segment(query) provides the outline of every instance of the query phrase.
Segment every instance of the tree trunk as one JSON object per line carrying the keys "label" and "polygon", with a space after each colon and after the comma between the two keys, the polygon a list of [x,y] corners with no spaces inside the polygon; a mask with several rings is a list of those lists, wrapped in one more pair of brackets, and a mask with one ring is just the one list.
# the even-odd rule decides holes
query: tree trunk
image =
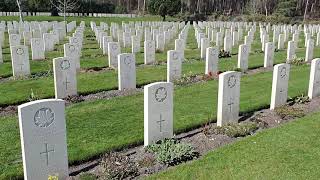
{"label": "tree trunk", "polygon": [[305,23],[307,12],[308,7],[309,3],[309,0],[307,0],[307,1],[304,14],[304,20],[303,20]]}
{"label": "tree trunk", "polygon": [[19,10],[19,14],[20,22],[23,22],[23,16],[21,6],[21,1],[20,0],[16,0],[17,5]]}
{"label": "tree trunk", "polygon": [[167,20],[166,19],[166,15],[161,16],[163,17],[163,21]]}

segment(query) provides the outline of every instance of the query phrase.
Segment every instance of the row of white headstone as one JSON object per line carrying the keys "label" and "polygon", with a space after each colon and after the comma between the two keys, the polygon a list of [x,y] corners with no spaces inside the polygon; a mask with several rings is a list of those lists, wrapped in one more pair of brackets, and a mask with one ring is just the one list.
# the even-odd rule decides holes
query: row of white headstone
{"label": "row of white headstone", "polygon": [[[16,78],[18,77],[30,75],[30,66],[28,49],[28,45],[20,45],[20,34],[10,34],[9,37],[11,55],[12,67],[13,76]],[[80,69],[80,58],[83,38],[84,22],[80,24],[80,25],[75,32],[72,37],[69,37],[69,43],[64,45],[64,57],[70,57],[71,60],[75,62],[77,70]],[[52,39],[46,39],[45,41],[41,38],[31,38],[32,59],[44,59],[44,52],[46,49],[49,51],[53,50],[55,44],[59,43],[60,36],[58,37]],[[44,33],[42,38],[54,37],[56,36],[51,33]]]}
{"label": "row of white headstone", "polygon": [[[63,100],[55,99],[48,100],[40,100],[23,104],[18,107],[21,142],[24,172],[24,176],[26,180],[41,179],[46,179],[50,176],[58,176],[59,179],[64,179],[68,177],[68,162],[66,137],[65,105]],[[147,146],[161,139],[173,137],[173,91],[174,87],[172,82],[156,82],[148,85],[144,87],[144,145]],[[221,126],[228,123],[237,123],[239,116],[240,92],[240,72],[229,71],[219,75],[218,105],[217,116],[217,125]],[[286,103],[287,99],[289,74],[290,70],[290,64],[279,64],[274,67],[270,109],[273,109]],[[311,99],[320,95],[320,59],[316,59],[312,61],[309,85],[309,96]],[[119,56],[119,61],[129,57],[127,53]],[[64,62],[56,60],[55,62]]]}

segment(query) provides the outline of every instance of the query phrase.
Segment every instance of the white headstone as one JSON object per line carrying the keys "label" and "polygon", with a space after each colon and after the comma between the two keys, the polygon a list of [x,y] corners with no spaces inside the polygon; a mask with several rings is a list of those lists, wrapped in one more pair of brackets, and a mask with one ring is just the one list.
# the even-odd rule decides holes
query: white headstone
{"label": "white headstone", "polygon": [[43,40],[41,39],[43,38],[32,38],[31,41],[32,58],[32,60],[41,60],[45,59],[44,44]]}
{"label": "white headstone", "polygon": [[3,57],[2,50],[2,46],[0,44],[0,64],[4,63],[3,62]]}
{"label": "white headstone", "polygon": [[73,62],[74,62],[76,69],[76,70],[80,70],[80,55],[78,47],[76,44],[75,44],[68,43],[64,44],[64,55],[65,57],[69,57],[69,60]]}
{"label": "white headstone", "polygon": [[288,64],[278,64],[274,66],[273,76],[272,89],[271,101],[270,108],[271,110],[275,109],[275,108],[285,104],[287,100],[288,88],[288,84],[290,69],[290,65]]}
{"label": "white headstone", "polygon": [[157,50],[161,51],[162,52],[163,52],[165,48],[164,43],[164,38],[162,34],[161,33],[157,35],[156,38],[157,46]]}
{"label": "white headstone", "polygon": [[307,43],[306,53],[305,60],[307,62],[311,61],[313,59],[314,49],[314,41],[313,39],[309,39]]}
{"label": "white headstone", "polygon": [[11,46],[11,56],[12,66],[13,76],[16,77],[30,75],[30,68],[29,57],[28,48],[27,46],[19,45],[17,46]]}
{"label": "white headstone", "polygon": [[109,42],[108,45],[108,59],[109,67],[116,68],[117,68],[118,64],[118,56],[121,52],[119,43],[117,42]]}
{"label": "white headstone", "polygon": [[176,39],[175,42],[175,50],[179,51],[181,56],[182,61],[184,61],[184,57],[185,45],[185,40],[183,39]]}
{"label": "white headstone", "polygon": [[[270,67],[274,66],[273,65],[274,53],[274,46],[273,42],[268,42],[267,44],[266,42],[264,53],[265,51],[264,56],[264,66],[265,68]],[[282,41],[281,40],[280,38],[278,42]]]}
{"label": "white headstone", "polygon": [[54,58],[53,61],[54,82],[55,86],[55,97],[58,99],[66,98],[68,96],[77,95],[77,84],[76,69],[75,62],[69,57],[62,57],[58,58]]}
{"label": "white headstone", "polygon": [[44,33],[43,36],[44,42],[44,46],[45,52],[53,51],[54,49],[54,35],[50,33]]}
{"label": "white headstone", "polygon": [[278,48],[279,50],[283,50],[284,48],[284,34],[280,34],[279,37],[278,44]]}
{"label": "white headstone", "polygon": [[135,58],[134,54],[127,53],[123,53],[118,55],[118,76],[119,90],[123,90],[134,89],[136,88],[136,75]]}
{"label": "white headstone", "polygon": [[248,45],[244,44],[239,46],[238,62],[238,68],[242,70],[243,71],[247,71],[248,69],[248,64],[249,50]]}
{"label": "white headstone", "polygon": [[296,57],[295,50],[296,46],[294,41],[290,41],[288,42],[287,57],[287,62],[289,62],[295,59]]}
{"label": "white headstone", "polygon": [[229,71],[223,73],[219,75],[219,81],[218,102],[217,122],[217,126],[221,126],[230,123],[237,123],[239,118],[239,113],[240,91],[240,78],[241,74],[238,72],[233,71]]}
{"label": "white headstone", "polygon": [[158,82],[154,83],[144,86],[144,146],[147,146],[160,140],[166,138],[171,138],[173,135],[173,84],[164,82]]}
{"label": "white headstone", "polygon": [[232,40],[231,36],[226,36],[224,39],[224,51],[226,52],[230,52],[231,54],[232,46]]}
{"label": "white headstone", "polygon": [[15,46],[20,45],[21,38],[19,34],[10,34],[9,36],[9,40],[10,46]]}
{"label": "white headstone", "polygon": [[219,49],[216,47],[210,47],[206,49],[206,63],[205,74],[210,75],[214,75],[212,74],[218,72],[218,67],[219,53]]}
{"label": "white headstone", "polygon": [[316,97],[320,96],[320,58],[319,58],[312,60],[310,74],[309,86],[308,95],[310,99],[312,99]]}
{"label": "white headstone", "polygon": [[133,36],[131,37],[132,49],[132,53],[136,53],[140,52],[140,40],[139,36]]}
{"label": "white headstone", "polygon": [[174,82],[174,80],[179,79],[181,78],[182,68],[182,61],[180,53],[180,51],[171,50],[167,52],[167,81],[170,82]]}
{"label": "white headstone", "polygon": [[112,42],[112,36],[104,36],[103,39],[103,44],[102,42],[103,46],[103,54],[106,55],[108,54],[108,43],[111,42]]}
{"label": "white headstone", "polygon": [[144,44],[144,63],[147,64],[151,64],[155,62],[155,42],[151,40],[147,40],[149,41],[145,41]]}
{"label": "white headstone", "polygon": [[201,59],[205,60],[206,58],[206,49],[209,47],[210,43],[208,38],[201,38],[200,42],[201,40]]}
{"label": "white headstone", "polygon": [[63,100],[51,99],[46,100],[40,100],[31,102],[18,106],[19,122],[21,142],[24,173],[24,180],[34,180],[47,179],[51,176],[56,176],[60,179],[68,179],[68,160],[66,136],[65,107],[65,103]]}

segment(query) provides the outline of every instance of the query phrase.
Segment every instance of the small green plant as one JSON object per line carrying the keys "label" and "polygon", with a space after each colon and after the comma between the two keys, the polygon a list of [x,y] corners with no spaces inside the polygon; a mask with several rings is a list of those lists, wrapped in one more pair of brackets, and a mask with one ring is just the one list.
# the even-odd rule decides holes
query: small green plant
{"label": "small green plant", "polygon": [[192,72],[187,73],[189,74],[183,74],[181,78],[180,79],[176,79],[174,83],[177,85],[186,85],[192,83],[196,81],[197,75],[193,74],[192,73]]}
{"label": "small green plant", "polygon": [[293,98],[289,98],[288,103],[290,104],[288,105],[298,104],[302,104],[306,103],[310,101],[309,97],[303,94],[300,94],[302,95]]}
{"label": "small green plant", "polygon": [[237,124],[239,123],[231,123],[220,127],[216,126],[210,126],[210,129],[206,132],[207,134],[205,135],[218,134],[222,134],[226,135],[230,137],[243,137],[249,135],[253,133],[259,128],[257,124],[253,122],[244,122],[244,123]]}
{"label": "small green plant", "polygon": [[29,96],[29,101],[34,101],[39,99],[35,94],[33,90],[32,88]]}
{"label": "small green plant", "polygon": [[177,140],[173,139],[164,139],[155,144],[147,146],[146,149],[147,152],[155,153],[156,157],[156,160],[161,163],[169,165],[175,165],[186,161],[191,160],[199,156],[199,153],[195,151],[193,147],[190,144],[178,142]]}
{"label": "small green plant", "polygon": [[231,53],[227,51],[224,51],[223,49],[221,50],[220,50],[219,54],[219,58],[227,58],[231,57]]}
{"label": "small green plant", "polygon": [[242,69],[240,68],[234,68],[232,71],[242,72]]}
{"label": "small green plant", "polygon": [[138,162],[139,166],[142,167],[150,167],[154,165],[156,161],[155,157],[150,153],[147,153],[143,158],[143,159]]}
{"label": "small green plant", "polygon": [[305,114],[302,109],[291,107],[293,106],[283,106],[276,108],[275,111],[282,119],[290,119],[303,117]]}
{"label": "small green plant", "polygon": [[298,66],[305,64],[305,62],[304,58],[295,58],[288,63],[290,64]]}
{"label": "small green plant", "polygon": [[286,119],[299,118],[304,116],[305,114],[302,109],[298,108],[295,108],[291,106],[283,106],[276,108],[275,111],[282,119]]}
{"label": "small green plant", "polygon": [[106,179],[123,179],[129,177],[133,177],[137,175],[138,175],[138,164],[132,161],[129,157],[119,153],[109,153],[103,157],[100,163],[102,177],[99,178]]}
{"label": "small green plant", "polygon": [[79,179],[82,180],[96,180],[97,178],[94,174],[88,173],[82,173],[79,175]]}

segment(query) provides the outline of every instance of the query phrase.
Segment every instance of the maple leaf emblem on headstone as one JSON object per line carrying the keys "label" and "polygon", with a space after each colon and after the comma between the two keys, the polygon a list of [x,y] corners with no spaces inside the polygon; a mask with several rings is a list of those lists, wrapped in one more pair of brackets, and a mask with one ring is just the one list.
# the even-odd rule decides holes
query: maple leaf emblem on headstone
{"label": "maple leaf emblem on headstone", "polygon": [[41,108],[41,109],[37,111],[34,117],[34,122],[36,126],[41,127],[47,127],[51,125],[53,123],[54,119],[54,114],[51,109],[47,108]]}
{"label": "maple leaf emblem on headstone", "polygon": [[163,87],[161,87],[157,89],[155,93],[155,98],[158,102],[162,102],[166,99],[167,95],[167,90]]}

